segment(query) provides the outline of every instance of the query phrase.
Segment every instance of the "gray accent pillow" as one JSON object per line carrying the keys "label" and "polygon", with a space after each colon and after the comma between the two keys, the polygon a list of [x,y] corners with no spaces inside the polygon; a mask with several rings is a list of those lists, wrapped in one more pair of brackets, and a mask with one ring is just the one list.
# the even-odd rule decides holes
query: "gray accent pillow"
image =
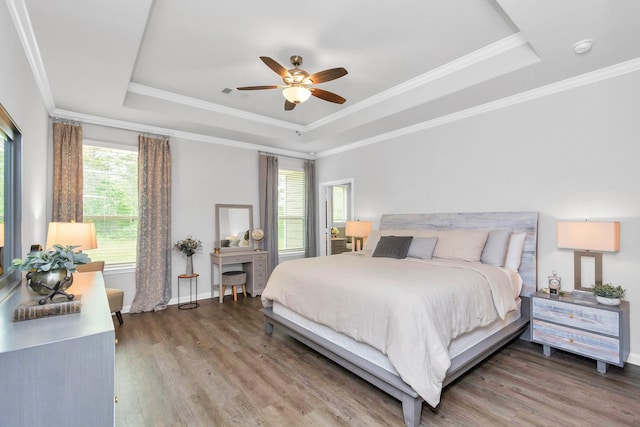
{"label": "gray accent pillow", "polygon": [[511,230],[493,230],[490,231],[484,248],[482,253],[481,260],[482,263],[488,264],[500,267],[504,267],[507,253],[511,236]]}
{"label": "gray accent pillow", "polygon": [[407,256],[413,258],[427,259],[431,259],[438,240],[438,237],[414,237],[410,245]]}
{"label": "gray accent pillow", "polygon": [[406,258],[410,246],[413,239],[413,236],[381,236],[372,257],[388,257],[398,259],[402,259]]}

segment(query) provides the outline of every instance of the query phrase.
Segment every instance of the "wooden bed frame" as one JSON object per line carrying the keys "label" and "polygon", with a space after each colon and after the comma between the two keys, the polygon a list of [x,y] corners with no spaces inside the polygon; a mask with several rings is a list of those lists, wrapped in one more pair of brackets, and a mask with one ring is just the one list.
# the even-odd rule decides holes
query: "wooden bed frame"
{"label": "wooden bed frame", "polygon": [[[516,321],[451,360],[451,364],[443,383],[444,387],[512,340],[519,336],[524,339],[529,339],[529,295],[536,291],[536,257],[538,212],[494,212],[489,213],[419,214],[397,214],[383,215],[380,224],[380,230],[478,229],[482,230],[511,229],[514,233],[527,232],[519,273],[523,279],[523,285],[521,293],[521,317]],[[413,427],[420,424],[423,399],[399,377],[292,322],[274,313],[270,307],[261,310],[265,317],[265,333],[271,334],[274,326],[278,326],[287,334],[337,363],[402,402],[402,406],[405,425]]]}

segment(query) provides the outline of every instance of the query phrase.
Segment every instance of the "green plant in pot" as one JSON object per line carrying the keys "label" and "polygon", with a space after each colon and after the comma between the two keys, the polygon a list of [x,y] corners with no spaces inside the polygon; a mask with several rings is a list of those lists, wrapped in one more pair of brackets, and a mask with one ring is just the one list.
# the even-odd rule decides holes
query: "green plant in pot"
{"label": "green plant in pot", "polygon": [[24,260],[19,258],[13,259],[11,267],[12,271],[17,270],[26,271],[27,284],[35,293],[47,296],[40,300],[40,304],[46,303],[46,300],[52,298],[57,294],[64,294],[69,300],[73,299],[74,295],[63,292],[73,284],[73,274],[76,270],[76,265],[89,263],[91,261],[87,254],[74,251],[78,246],[69,246],[55,245],[51,248],[43,251],[33,252],[27,255]]}
{"label": "green plant in pot", "polygon": [[593,292],[598,302],[603,304],[610,305],[620,305],[620,300],[624,297],[626,290],[621,287],[620,285],[616,286],[609,284],[596,284],[593,289]]}

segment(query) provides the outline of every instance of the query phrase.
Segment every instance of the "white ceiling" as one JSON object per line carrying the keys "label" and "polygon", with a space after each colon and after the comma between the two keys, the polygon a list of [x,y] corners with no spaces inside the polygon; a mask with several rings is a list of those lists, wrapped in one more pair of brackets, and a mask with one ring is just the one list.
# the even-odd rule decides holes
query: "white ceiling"
{"label": "white ceiling", "polygon": [[[635,0],[400,0],[385,2],[330,0],[312,4],[291,0],[250,0],[231,2],[204,0],[171,1],[167,0],[7,0],[51,115],[126,128],[241,146],[255,145],[281,152],[328,154],[549,93],[640,68],[640,2]],[[267,55],[290,69],[289,57],[295,53],[304,57],[303,68],[311,73],[334,67],[346,67],[349,75],[318,86],[347,98],[343,106],[314,98],[286,113],[281,90],[237,91],[238,86],[279,84],[282,80],[258,58]],[[576,55],[571,48],[575,42],[592,37],[593,49],[585,55]],[[226,88],[235,89],[228,94],[221,92]]]}

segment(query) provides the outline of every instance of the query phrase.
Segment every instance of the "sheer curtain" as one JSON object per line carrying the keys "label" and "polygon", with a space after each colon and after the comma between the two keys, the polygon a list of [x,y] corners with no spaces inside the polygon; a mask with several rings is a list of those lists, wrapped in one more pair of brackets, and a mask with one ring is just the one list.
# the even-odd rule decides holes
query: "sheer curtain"
{"label": "sheer curtain", "polygon": [[53,222],[83,222],[83,169],[82,146],[82,126],[74,124],[61,122],[53,122],[53,209],[52,218]]}
{"label": "sheer curtain", "polygon": [[164,310],[171,297],[171,202],[171,163],[169,143],[168,139],[140,135],[138,139],[138,167],[139,217],[136,272],[136,294],[132,303],[130,313]]}
{"label": "sheer curtain", "polygon": [[278,158],[277,156],[260,153],[259,156],[259,190],[260,218],[264,234],[264,250],[268,251],[268,274],[270,274],[278,263],[278,220],[277,216],[278,210]]}
{"label": "sheer curtain", "polygon": [[317,249],[316,231],[317,229],[316,188],[315,171],[315,161],[311,160],[305,160],[304,164],[305,182],[305,215],[306,219],[305,224],[305,257],[315,257]]}

